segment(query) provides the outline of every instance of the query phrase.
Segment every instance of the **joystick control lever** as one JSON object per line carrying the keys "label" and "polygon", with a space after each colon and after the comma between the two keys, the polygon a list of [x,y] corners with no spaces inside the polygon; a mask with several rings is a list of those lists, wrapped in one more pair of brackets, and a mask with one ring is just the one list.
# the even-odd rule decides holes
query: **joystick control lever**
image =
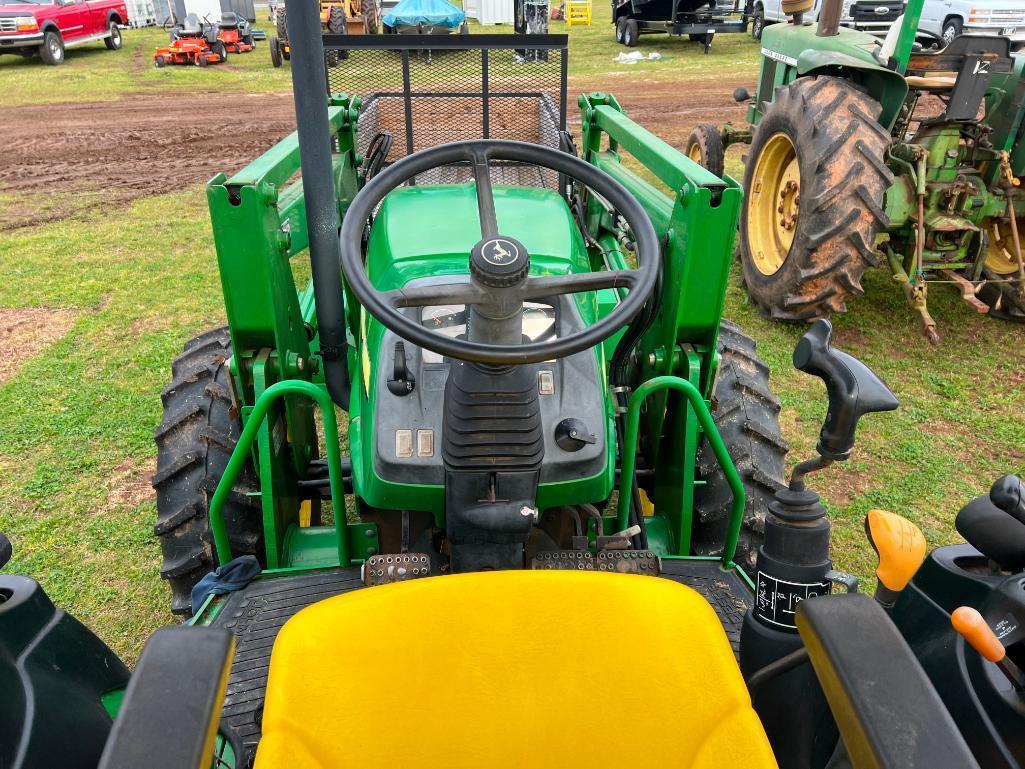
{"label": "joystick control lever", "polygon": [[815,322],[798,343],[793,354],[793,364],[798,370],[820,377],[826,385],[828,397],[828,409],[825,421],[820,433],[817,449],[825,460],[846,460],[849,456],[854,444],[856,427],[859,419],[869,413],[895,410],[900,404],[891,391],[871,369],[859,360],[831,345],[832,327],[829,321],[822,319]]}

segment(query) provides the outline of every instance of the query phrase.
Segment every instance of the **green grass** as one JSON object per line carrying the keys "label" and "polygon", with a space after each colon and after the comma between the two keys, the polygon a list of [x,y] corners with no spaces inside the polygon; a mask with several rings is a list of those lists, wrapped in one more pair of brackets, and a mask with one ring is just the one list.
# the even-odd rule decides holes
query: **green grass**
{"label": "green grass", "polygon": [[[0,390],[0,528],[15,541],[15,559],[7,570],[37,577],[56,601],[95,629],[120,653],[133,660],[149,632],[169,621],[166,590],[158,578],[159,548],[150,533],[156,510],[151,499],[122,502],[118,493],[124,468],[144,477],[154,462],[153,430],[160,420],[160,391],[168,379],[170,361],[189,337],[224,320],[205,200],[198,179],[196,186],[178,194],[142,199],[125,208],[0,234],[0,307],[55,307],[74,309],[78,318],[67,335],[24,365]],[[974,314],[950,287],[935,287],[929,301],[945,341],[934,347],[922,339],[915,316],[884,270],[874,270],[865,278],[866,296],[850,301],[848,314],[835,318],[837,343],[873,366],[903,401],[899,412],[864,419],[853,460],[813,476],[832,516],[836,565],[868,578],[874,566],[860,526],[865,511],[879,505],[907,516],[922,526],[932,546],[958,540],[952,524],[957,508],[1005,472],[1025,472],[1025,334],[1021,328]],[[163,31],[127,31],[125,51],[114,53],[93,46],[70,51],[67,65],[55,69],[7,57],[0,58],[0,105],[112,99],[135,92],[174,93],[188,88],[269,91],[288,89],[288,69],[272,71],[265,46],[225,67],[152,69],[148,56],[164,36]],[[595,26],[571,31],[574,83],[615,83],[620,71],[634,82],[647,78],[755,76],[757,48],[746,35],[722,36],[707,58],[691,42],[645,37],[642,49],[658,49],[666,59],[617,69],[610,61],[618,52],[605,9],[596,7]],[[783,421],[793,463],[811,455],[827,401],[821,383],[793,370],[788,359],[802,328],[768,323],[749,305],[734,277],[725,313],[757,338],[784,406]],[[10,190],[0,197],[0,205],[48,205],[47,200],[20,200]],[[739,159],[731,154],[729,171],[739,174]],[[168,110],[182,109],[182,101],[169,101]]]}

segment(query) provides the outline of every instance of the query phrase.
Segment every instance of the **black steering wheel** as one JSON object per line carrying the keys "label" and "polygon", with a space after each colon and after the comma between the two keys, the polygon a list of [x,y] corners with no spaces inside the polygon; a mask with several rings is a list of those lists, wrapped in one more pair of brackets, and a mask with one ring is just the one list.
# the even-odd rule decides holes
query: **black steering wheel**
{"label": "black steering wheel", "polygon": [[[402,338],[437,354],[470,362],[503,365],[526,364],[565,357],[599,344],[636,317],[653,291],[661,258],[658,238],[644,209],[620,183],[590,164],[565,152],[522,142],[480,139],[441,145],[405,157],[377,174],[354,198],[345,215],[341,231],[341,268],[352,290],[369,314]],[[576,179],[613,206],[631,228],[636,244],[637,268],[539,277],[529,277],[529,256],[522,244],[499,233],[490,175],[490,161],[512,161],[549,169]],[[472,164],[482,237],[469,255],[469,280],[383,291],[376,290],[366,275],[362,252],[364,225],[386,195],[414,176],[454,163]],[[609,315],[590,326],[560,338],[524,343],[519,329],[523,302],[549,300],[558,296],[605,288],[628,288],[629,294]],[[400,308],[464,304],[470,317],[467,340],[434,333],[400,312]]]}

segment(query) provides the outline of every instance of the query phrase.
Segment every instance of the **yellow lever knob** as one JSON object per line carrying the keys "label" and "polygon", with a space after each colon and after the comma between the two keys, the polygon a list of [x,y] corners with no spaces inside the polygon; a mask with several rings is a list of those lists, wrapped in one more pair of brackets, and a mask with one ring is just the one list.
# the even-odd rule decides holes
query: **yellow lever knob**
{"label": "yellow lever knob", "polygon": [[879,564],[876,571],[877,578],[885,587],[894,592],[902,591],[923,562],[926,554],[926,541],[920,529],[914,524],[900,516],[884,510],[870,510],[865,519],[865,528],[869,541],[879,556]]}

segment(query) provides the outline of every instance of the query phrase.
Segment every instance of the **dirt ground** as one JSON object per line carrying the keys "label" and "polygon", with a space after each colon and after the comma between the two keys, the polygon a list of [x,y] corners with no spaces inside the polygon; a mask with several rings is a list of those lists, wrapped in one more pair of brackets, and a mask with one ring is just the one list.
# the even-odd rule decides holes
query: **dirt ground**
{"label": "dirt ground", "polygon": [[0,307],[0,385],[14,375],[26,360],[38,354],[45,348],[62,337],[71,328],[76,316],[75,312],[67,310],[35,309],[17,309]]}
{"label": "dirt ground", "polygon": [[[4,162],[0,167],[0,193],[12,196],[0,210],[0,231],[41,224],[99,208],[119,207],[139,197],[168,192],[204,182],[219,171],[233,173],[295,127],[291,94],[226,94],[207,91],[156,95],[142,93],[121,101],[3,108],[0,117],[4,130]],[[575,93],[599,88],[614,93],[635,120],[670,143],[680,147],[696,122],[743,121],[745,107],[736,105],[731,94],[736,84],[713,80],[687,81],[685,91],[676,83],[619,79],[615,82],[589,83],[576,79],[569,84],[570,126],[578,122]]]}

